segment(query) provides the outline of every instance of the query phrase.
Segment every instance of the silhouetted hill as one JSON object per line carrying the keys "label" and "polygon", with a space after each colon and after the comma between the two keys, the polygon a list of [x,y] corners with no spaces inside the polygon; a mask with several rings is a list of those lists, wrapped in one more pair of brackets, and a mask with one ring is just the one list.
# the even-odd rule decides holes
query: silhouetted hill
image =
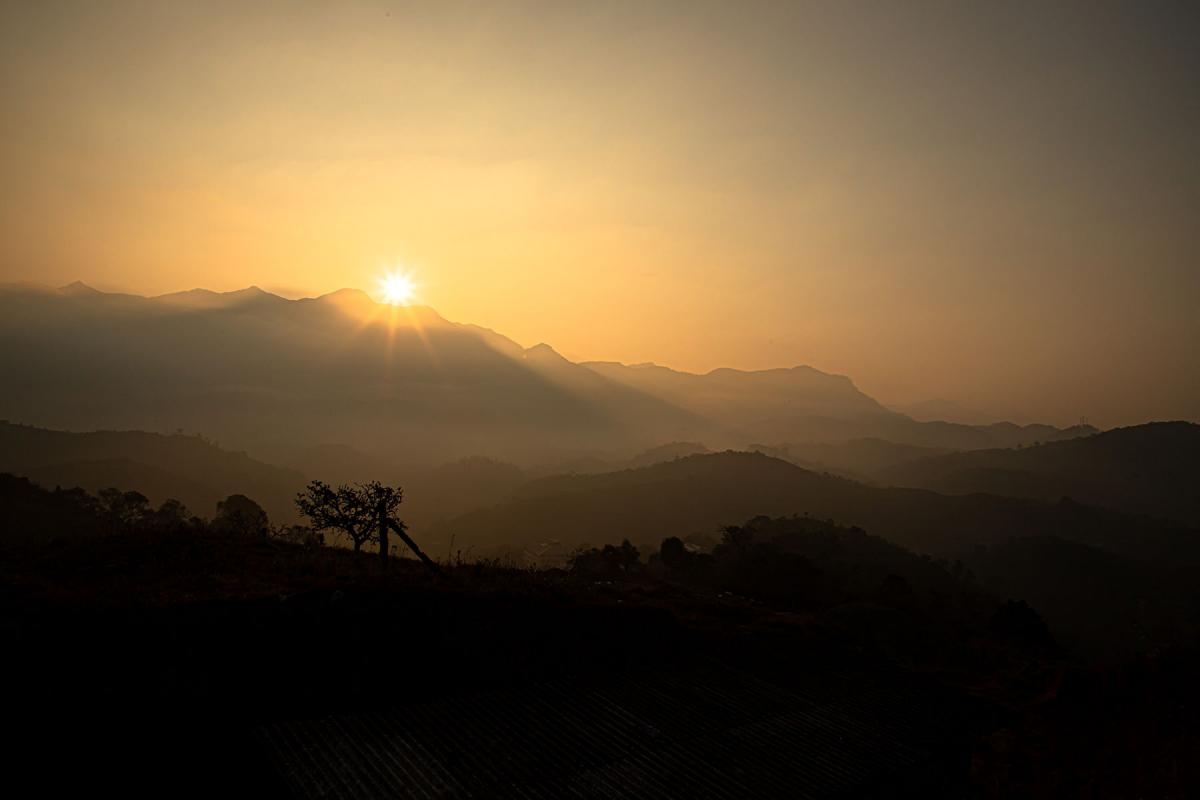
{"label": "silhouetted hill", "polygon": [[[800,515],[855,526],[900,546],[950,562],[964,561],[983,579],[982,588],[999,593],[1022,587],[1014,596],[1035,598],[1057,635],[1094,653],[1132,649],[1135,641],[1180,641],[1190,635],[1200,604],[1191,577],[1200,566],[1200,531],[1067,501],[1052,502],[985,495],[947,496],[924,490],[875,487],[803,469],[759,453],[727,452],[689,457],[645,468],[594,475],[561,476],[529,482],[507,503],[460,516],[424,535],[431,543],[448,541],[452,535],[457,547],[482,552],[507,545],[558,542],[563,547],[612,543],[625,539],[653,552],[666,536],[711,542],[720,526],[739,525],[748,518]],[[1035,570],[1012,553],[1029,552],[1045,556]],[[1037,540],[1031,548],[1012,550],[1014,539]],[[1090,593],[1106,590],[1104,602],[1092,603]],[[1082,554],[1077,563],[1061,556],[1071,552]],[[1091,602],[1101,620],[1084,612]],[[1042,545],[1041,539],[1059,541],[1062,546]],[[1147,586],[1157,584],[1158,592],[1146,595]]]}
{"label": "silhouetted hill", "polygon": [[1172,518],[1193,525],[1200,525],[1200,425],[1183,422],[1160,422],[1111,430],[1097,435],[1020,449],[996,449],[942,455],[899,464],[879,474],[895,485],[923,487],[941,492],[959,494],[982,492],[1001,495],[1055,499],[1065,496],[1084,503],[1111,507],[1134,513]]}
{"label": "silhouetted hill", "polygon": [[85,539],[100,534],[104,527],[96,512],[93,499],[80,489],[57,489],[50,491],[23,477],[0,472],[0,549],[67,539]]}
{"label": "silhouetted hill", "polygon": [[919,489],[880,488],[806,470],[762,453],[728,452],[686,457],[644,468],[592,475],[556,476],[533,481],[520,488],[510,502],[453,519],[435,532],[439,538],[454,534],[458,541],[480,547],[554,539],[575,544],[614,542],[626,537],[636,543],[656,543],[665,536],[705,533],[758,516],[806,515],[860,527],[910,549],[953,558],[972,552],[976,546],[1004,541],[1015,535],[1057,535],[1137,558],[1189,561],[1200,560],[1200,537],[1193,531],[1069,502],[1048,502],[986,495],[950,496]]}
{"label": "silhouetted hill", "polygon": [[634,468],[647,466],[693,455],[710,453],[710,449],[700,442],[672,442],[651,448],[631,458],[622,466],[628,468]]}
{"label": "silhouetted hill", "polygon": [[707,446],[699,442],[668,442],[639,452],[628,458],[616,457],[611,455],[587,454],[564,460],[557,460],[534,465],[527,471],[531,479],[574,474],[595,474],[651,465],[690,455],[711,452]]}
{"label": "silhouetted hill", "polygon": [[785,443],[774,446],[754,445],[750,448],[808,469],[826,471],[861,480],[872,480],[884,470],[922,458],[945,453],[943,449],[907,445],[876,438],[850,439],[843,442],[813,442]]}
{"label": "silhouetted hill", "polygon": [[225,451],[199,436],[165,435],[135,431],[103,431],[84,433],[49,430],[0,422],[0,471],[25,476],[48,488],[78,486],[90,492],[109,487],[142,492],[155,506],[170,497],[184,503],[194,515],[211,516],[218,501],[232,494],[246,494],[259,502],[277,522],[295,518],[294,495],[306,482],[301,473],[260,462],[243,453]]}

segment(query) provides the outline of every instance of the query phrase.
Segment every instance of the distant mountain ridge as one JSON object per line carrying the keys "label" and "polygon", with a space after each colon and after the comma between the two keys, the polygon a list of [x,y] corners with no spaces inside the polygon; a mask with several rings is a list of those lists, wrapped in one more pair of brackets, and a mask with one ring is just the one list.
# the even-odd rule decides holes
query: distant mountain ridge
{"label": "distant mountain ridge", "polygon": [[358,290],[342,290],[315,298],[289,300],[254,287],[224,294],[200,289],[152,297],[99,292],[79,283],[60,289],[14,286],[0,289],[0,369],[12,387],[0,397],[0,417],[52,428],[194,430],[242,449],[343,444],[396,463],[430,465],[477,454],[531,465],[595,454],[618,460],[670,441],[702,442],[710,447],[743,447],[752,442],[833,441],[873,436],[907,444],[948,449],[1005,446],[1080,434],[1044,426],[972,426],[918,422],[889,410],[858,390],[849,379],[805,367],[756,371],[717,369],[700,376],[655,366],[568,361],[544,343],[527,349],[487,328],[447,321],[431,308],[382,306]]}

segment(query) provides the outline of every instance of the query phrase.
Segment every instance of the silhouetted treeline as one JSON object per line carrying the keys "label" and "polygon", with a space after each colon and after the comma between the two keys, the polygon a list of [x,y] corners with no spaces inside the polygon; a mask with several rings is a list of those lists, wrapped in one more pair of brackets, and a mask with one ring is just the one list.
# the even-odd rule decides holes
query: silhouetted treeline
{"label": "silhouetted treeline", "polygon": [[[959,560],[917,554],[859,528],[806,517],[759,517],[740,525],[722,527],[718,537],[668,537],[644,560],[631,542],[577,550],[571,565],[572,574],[586,579],[609,581],[631,579],[671,582],[710,592],[728,592],[780,608],[819,611],[862,604],[886,607],[929,619],[979,622],[1006,597],[1018,605],[1003,607],[997,630],[1023,630],[1029,642],[1059,640],[1078,656],[1120,658],[1190,641],[1200,632],[1200,593],[1191,566],[1129,558],[1100,548],[1051,536],[1016,537],[991,545],[981,545]],[[1036,624],[1013,624],[1025,611],[1037,617]]]}
{"label": "silhouetted treeline", "polygon": [[171,498],[209,515],[217,502],[238,492],[252,497],[280,522],[295,518],[292,500],[304,483],[304,477],[297,471],[265,463],[242,452],[225,450],[203,436],[178,433],[166,435],[133,430],[117,431],[69,432],[0,422],[0,471],[25,476],[46,487],[75,485],[93,493],[112,486],[135,488],[156,504]]}
{"label": "silhouetted treeline", "polygon": [[[823,627],[840,630],[871,648],[882,647],[906,663],[929,662],[950,643],[960,647],[973,636],[986,636],[1019,648],[1052,648],[1054,640],[1038,612],[1026,604],[1016,608],[1027,618],[1023,624],[1005,624],[1013,615],[1012,605],[981,589],[966,564],[918,555],[855,527],[804,517],[771,518],[760,516],[739,525],[725,526],[711,543],[704,537],[668,537],[643,561],[631,542],[579,550],[571,561],[570,576],[589,581],[625,583],[654,594],[678,587],[701,596],[723,598],[752,607],[813,614]],[[997,617],[1001,628],[1021,635],[997,638],[992,628]]]}
{"label": "silhouetted treeline", "polygon": [[757,517],[741,525],[723,527],[720,540],[709,554],[690,548],[676,536],[663,540],[658,553],[650,557],[649,568],[676,580],[740,593],[797,608],[823,608],[847,602],[876,602],[886,605],[907,606],[961,600],[960,595],[971,590],[974,579],[962,563],[924,558],[855,527],[846,527],[829,520],[794,517],[777,518]]}
{"label": "silhouetted treeline", "polygon": [[265,510],[254,500],[242,494],[231,495],[217,502],[210,518],[194,515],[182,502],[170,498],[155,507],[140,491],[105,488],[93,495],[79,488],[46,490],[25,478],[0,473],[0,547],[43,545],[121,534],[209,533],[262,538],[277,536],[289,541],[316,543],[319,536],[303,525],[273,527]]}

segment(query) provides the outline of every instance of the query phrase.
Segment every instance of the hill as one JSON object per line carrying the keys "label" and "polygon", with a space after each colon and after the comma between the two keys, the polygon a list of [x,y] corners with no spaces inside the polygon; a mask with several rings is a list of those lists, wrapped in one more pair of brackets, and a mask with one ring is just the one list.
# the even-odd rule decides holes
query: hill
{"label": "hill", "polygon": [[774,446],[766,445],[754,445],[750,448],[808,469],[824,472],[829,472],[864,481],[874,481],[880,473],[890,468],[926,457],[946,453],[944,449],[901,444],[878,438],[863,438],[836,442],[814,442],[782,443]]}
{"label": "hill", "polygon": [[1050,502],[985,495],[949,496],[918,489],[877,487],[807,470],[761,453],[727,452],[687,457],[647,467],[593,475],[556,476],[533,481],[520,488],[508,502],[456,518],[434,529],[429,535],[483,547],[551,540],[572,544],[612,542],[627,538],[636,543],[656,543],[667,535],[713,534],[719,526],[735,524],[756,516],[806,515],[858,526],[912,550],[952,558],[971,553],[978,546],[1001,542],[1015,535],[1057,535],[1135,558],[1200,561],[1200,537],[1190,530],[1070,502]]}
{"label": "hill", "polygon": [[986,495],[947,496],[924,490],[876,487],[807,470],[760,453],[727,452],[689,457],[645,468],[595,475],[562,476],[529,482],[507,503],[463,515],[422,534],[436,553],[452,536],[458,547],[476,553],[516,545],[537,553],[551,543],[561,550],[628,539],[643,550],[657,551],[662,539],[673,536],[710,546],[720,528],[758,517],[802,517],[860,527],[870,534],[945,563],[962,562],[999,595],[1037,598],[1056,635],[1089,651],[1120,651],[1151,635],[1151,630],[1171,641],[1191,629],[1189,621],[1200,609],[1192,575],[1200,564],[1200,531],[1068,501],[1053,502]]}
{"label": "hill", "polygon": [[233,494],[245,494],[257,500],[277,522],[295,518],[294,496],[305,483],[303,474],[258,461],[243,453],[224,450],[199,436],[165,435],[135,431],[106,431],[75,433],[0,422],[0,471],[24,476],[48,488],[80,487],[90,492],[109,487],[142,492],[155,506],[170,497],[184,503],[194,514],[211,515],[217,502]]}
{"label": "hill", "polygon": [[920,487],[946,493],[961,494],[982,492],[1001,495],[1051,499],[1069,497],[1080,502],[1173,519],[1192,525],[1200,524],[1200,425],[1183,422],[1161,422],[1116,429],[1091,436],[1019,449],[993,449],[940,455],[892,465],[878,474],[893,485]]}
{"label": "hill", "polygon": [[[864,532],[809,518],[753,519],[733,531],[710,555],[666,548],[614,579],[597,581],[577,570],[534,571],[457,561],[437,577],[414,561],[395,559],[385,575],[372,555],[301,545],[196,522],[162,526],[155,516],[116,522],[78,491],[45,491],[23,479],[0,475],[1,528],[29,533],[40,527],[93,528],[93,536],[0,538],[0,626],[14,637],[2,672],[17,691],[9,715],[18,731],[14,781],[29,777],[59,791],[115,780],[139,796],[188,779],[176,794],[209,796],[232,784],[262,796],[289,796],[277,777],[295,779],[296,757],[310,778],[353,784],[390,758],[441,742],[439,774],[458,775],[462,736],[485,750],[493,745],[498,720],[512,728],[528,775],[544,778],[539,741],[519,732],[553,727],[538,709],[567,709],[570,762],[551,754],[558,766],[578,765],[598,741],[620,756],[637,735],[641,753],[680,741],[737,773],[721,730],[760,731],[754,714],[769,716],[781,753],[817,752],[797,764],[828,763],[828,748],[878,761],[878,747],[934,747],[961,786],[1026,796],[1029,786],[1056,786],[1072,796],[1101,780],[1127,794],[1157,786],[1163,796],[1180,796],[1191,761],[1176,756],[1193,745],[1196,651],[1177,642],[1194,637],[1195,606],[1180,605],[1171,618],[1160,572],[1131,582],[1122,558],[1049,537],[1008,542],[983,554],[991,567],[978,575],[1039,596],[1036,607],[988,594],[962,566],[920,557]],[[1093,634],[1149,654],[1114,669],[1059,646],[1060,608],[1085,610]],[[263,749],[265,725],[271,745],[294,758],[275,774]],[[686,676],[715,667],[732,679],[688,687]],[[483,794],[513,787],[506,772],[497,783],[472,786]],[[56,770],[63,747],[79,755],[72,770]],[[587,699],[593,678],[610,687],[598,704]],[[128,752],[146,755],[149,766],[129,772]],[[1138,758],[1101,758],[1130,742]],[[386,795],[413,784],[394,771]],[[1156,590],[1140,604],[1121,587]],[[807,720],[777,719],[782,702]],[[379,720],[411,737],[380,736]],[[691,765],[677,778],[692,797]],[[904,795],[941,796],[905,783]],[[614,733],[578,733],[622,721]],[[436,722],[432,734],[411,726],[421,719]],[[779,796],[790,796],[797,783],[783,779]],[[762,693],[763,679],[787,690]],[[674,732],[664,744],[658,724]]]}

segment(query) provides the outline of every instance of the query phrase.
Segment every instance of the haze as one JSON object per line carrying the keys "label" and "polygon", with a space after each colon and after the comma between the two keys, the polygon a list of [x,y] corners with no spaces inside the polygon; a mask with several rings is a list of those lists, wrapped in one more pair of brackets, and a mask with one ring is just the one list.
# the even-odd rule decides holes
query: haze
{"label": "haze", "polygon": [[73,281],[149,295],[198,287],[232,291],[253,283],[295,297],[351,286],[372,290],[389,268],[412,270],[421,301],[449,319],[492,327],[526,346],[545,340],[572,360],[652,361],[694,371],[804,365],[849,376],[869,395],[895,405],[944,398],[997,417],[1071,424],[1083,415],[1104,426],[1168,418],[1200,419],[1200,237],[1194,219],[1200,200],[1197,16],[1189,4],[780,4],[634,3],[579,4],[69,3],[5,4],[1,29],[0,280],[58,285]]}

